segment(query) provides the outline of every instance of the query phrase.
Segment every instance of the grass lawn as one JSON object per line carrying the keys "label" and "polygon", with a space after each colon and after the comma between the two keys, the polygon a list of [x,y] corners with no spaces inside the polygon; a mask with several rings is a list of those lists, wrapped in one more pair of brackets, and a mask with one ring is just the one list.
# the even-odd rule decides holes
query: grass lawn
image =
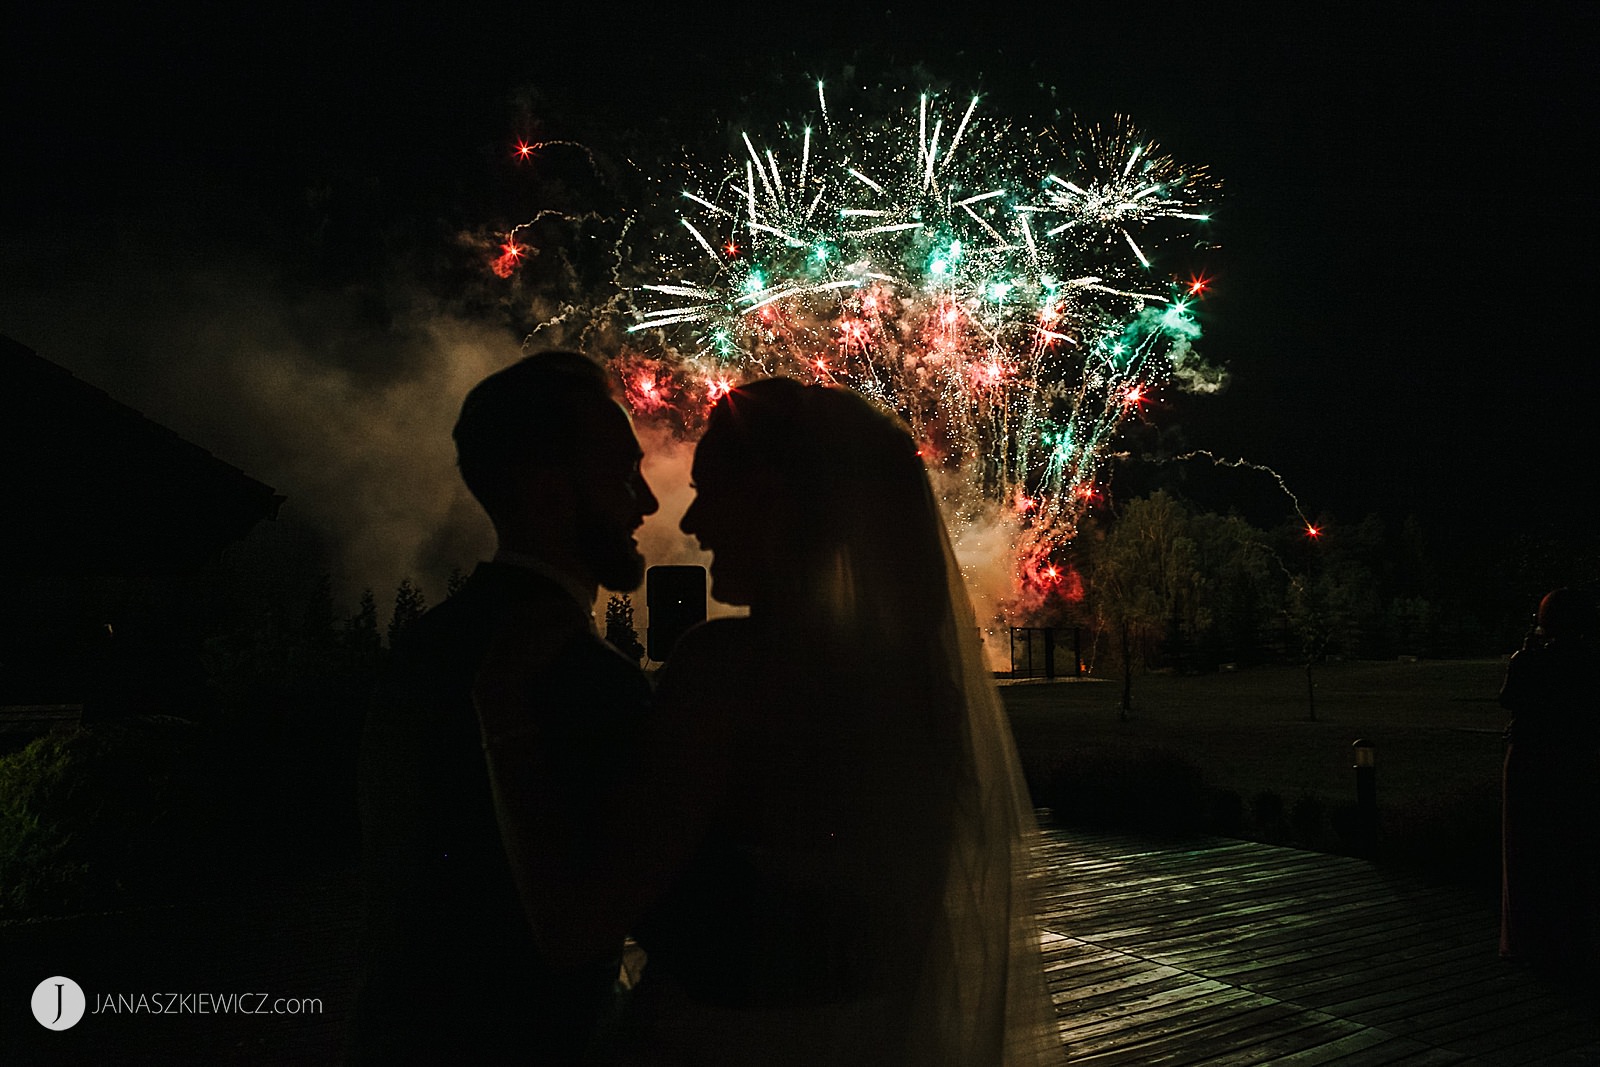
{"label": "grass lawn", "polygon": [[[1178,793],[1174,803],[1227,808],[1227,793],[1243,806],[1242,835],[1330,848],[1341,847],[1336,828],[1355,806],[1352,741],[1362,737],[1376,744],[1378,805],[1384,853],[1478,881],[1496,861],[1503,713],[1496,701],[1504,660],[1334,663],[1316,668],[1316,721],[1309,720],[1304,668],[1264,667],[1197,677],[1151,674],[1135,676],[1130,721],[1118,722],[1121,679],[1004,685],[1002,695],[1037,802],[1069,808],[1059,786],[1068,782],[1078,790],[1159,789],[1161,779],[1178,772],[1199,786]],[[1287,830],[1287,813],[1299,806],[1302,827]],[[1281,803],[1286,817],[1272,826],[1273,796]],[[1196,821],[1206,829],[1230,831],[1213,818]]]}

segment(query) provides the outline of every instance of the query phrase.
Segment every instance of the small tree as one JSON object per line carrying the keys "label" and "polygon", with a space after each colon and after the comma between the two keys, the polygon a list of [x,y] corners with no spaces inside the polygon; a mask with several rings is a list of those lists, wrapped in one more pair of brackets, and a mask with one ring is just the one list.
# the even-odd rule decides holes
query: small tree
{"label": "small tree", "polygon": [[646,651],[639,638],[634,622],[631,597],[626,594],[614,594],[607,599],[605,639],[625,655],[636,662],[641,661]]}
{"label": "small tree", "polygon": [[1381,523],[1374,517],[1358,525],[1326,533],[1331,523],[1319,522],[1310,536],[1296,532],[1291,535],[1303,539],[1300,553],[1305,560],[1305,570],[1291,579],[1286,598],[1287,618],[1299,640],[1307,678],[1308,719],[1316,720],[1314,668],[1332,657],[1356,657],[1383,632],[1383,609],[1377,577],[1364,558],[1380,550],[1382,541]]}
{"label": "small tree", "polygon": [[1198,570],[1204,576],[1203,591],[1191,612],[1192,622],[1210,660],[1207,666],[1223,661],[1249,661],[1260,656],[1263,634],[1278,614],[1282,593],[1282,564],[1265,542],[1265,535],[1236,515],[1223,516],[1209,512],[1191,516],[1189,531],[1197,546]]}
{"label": "small tree", "polygon": [[390,649],[394,647],[397,638],[426,611],[427,606],[425,597],[421,589],[414,585],[409,578],[403,578],[396,592],[394,608],[387,632]]}
{"label": "small tree", "polygon": [[1334,631],[1333,614],[1327,604],[1322,585],[1311,576],[1296,576],[1290,583],[1287,604],[1289,620],[1300,640],[1300,651],[1306,678],[1309,721],[1316,721],[1314,667],[1324,660]]}
{"label": "small tree", "polygon": [[378,628],[375,595],[370,586],[362,591],[356,613],[344,621],[344,640],[346,651],[354,664],[365,664],[376,658],[382,649]]}
{"label": "small tree", "polygon": [[446,588],[446,598],[454,597],[466,584],[467,578],[459,566],[453,568],[447,579]]}
{"label": "small tree", "polygon": [[1144,658],[1144,649],[1169,630],[1180,632],[1184,624],[1198,618],[1200,583],[1195,542],[1187,535],[1188,518],[1181,506],[1163,491],[1130,503],[1102,543],[1096,547],[1092,578],[1094,610],[1102,626],[1115,632],[1120,643],[1124,683],[1118,718],[1126,719],[1131,708],[1134,665]]}

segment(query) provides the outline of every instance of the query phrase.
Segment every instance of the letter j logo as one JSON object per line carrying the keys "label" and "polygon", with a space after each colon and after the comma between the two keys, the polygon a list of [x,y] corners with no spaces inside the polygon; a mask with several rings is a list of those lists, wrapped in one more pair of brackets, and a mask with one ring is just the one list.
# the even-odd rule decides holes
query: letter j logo
{"label": "letter j logo", "polygon": [[45,980],[38,985],[32,995],[31,1006],[34,1015],[41,1025],[53,1030],[65,1030],[77,1024],[83,1016],[86,1008],[86,997],[80,986],[68,977],[56,976]]}

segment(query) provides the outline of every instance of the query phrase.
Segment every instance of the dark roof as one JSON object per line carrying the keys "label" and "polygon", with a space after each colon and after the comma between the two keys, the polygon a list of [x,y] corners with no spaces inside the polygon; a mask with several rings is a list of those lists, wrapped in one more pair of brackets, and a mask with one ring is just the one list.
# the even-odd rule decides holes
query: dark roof
{"label": "dark roof", "polygon": [[274,518],[283,499],[273,490],[4,335],[0,335],[0,573],[127,576],[191,571],[212,560],[261,520]]}

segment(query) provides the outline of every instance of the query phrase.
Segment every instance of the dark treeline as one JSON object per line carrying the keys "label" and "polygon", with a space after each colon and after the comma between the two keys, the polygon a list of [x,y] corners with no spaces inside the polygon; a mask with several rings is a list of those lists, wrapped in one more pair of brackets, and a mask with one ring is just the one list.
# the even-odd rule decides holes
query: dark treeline
{"label": "dark treeline", "polygon": [[1085,658],[1098,674],[1119,671],[1125,666],[1197,672],[1268,662],[1319,663],[1328,659],[1455,658],[1505,654],[1519,645],[1536,597],[1555,585],[1592,583],[1600,574],[1596,549],[1530,530],[1517,535],[1491,556],[1463,558],[1447,531],[1432,530],[1414,516],[1395,523],[1373,515],[1355,524],[1319,519],[1312,528],[1298,519],[1264,529],[1237,515],[1204,510],[1165,490],[1158,490],[1089,521],[1070,550],[1073,578],[1048,598],[1040,623],[1076,627],[1087,634]]}

